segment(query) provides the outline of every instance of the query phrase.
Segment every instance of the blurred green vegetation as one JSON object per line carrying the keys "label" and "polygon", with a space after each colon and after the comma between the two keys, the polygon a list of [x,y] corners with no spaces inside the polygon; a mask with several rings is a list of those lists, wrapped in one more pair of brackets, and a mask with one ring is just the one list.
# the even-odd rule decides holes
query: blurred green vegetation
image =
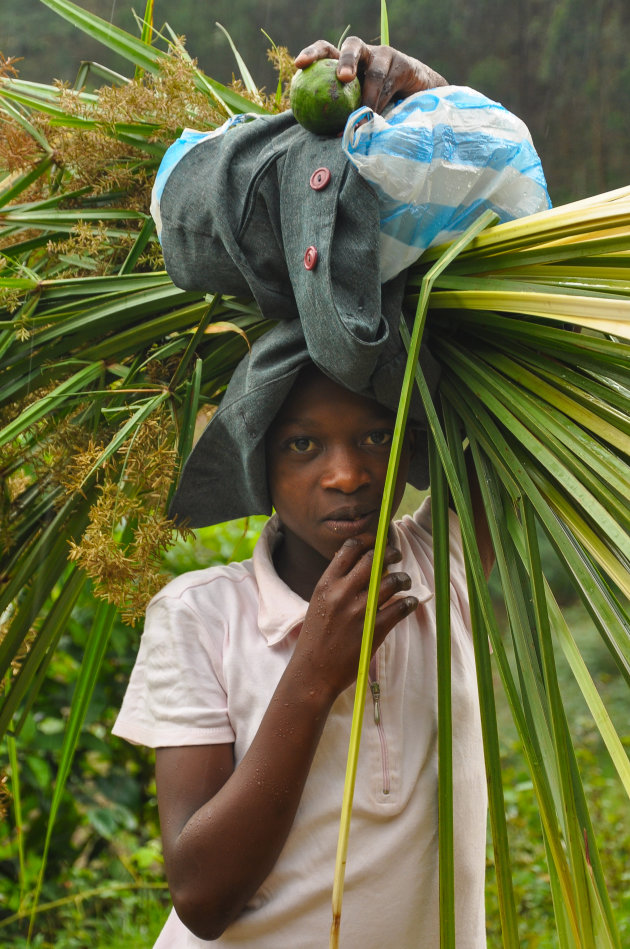
{"label": "blurred green vegetation", "polygon": [[[496,689],[497,713],[502,751],[502,770],[517,912],[521,922],[520,935],[522,949],[555,949],[559,944],[554,922],[553,906],[538,809],[531,780],[523,760],[510,712],[497,678]],[[559,681],[593,824],[597,829],[597,840],[612,902],[618,909],[621,945],[630,945],[630,873],[627,856],[630,851],[630,816],[627,797],[611,764],[593,720],[560,650],[556,650]],[[626,749],[630,749],[630,726],[627,713],[627,688],[620,676],[612,659],[582,608],[570,600],[570,590],[567,585],[564,606],[565,615],[608,711],[624,742]],[[501,946],[497,896],[492,872],[493,854],[490,841],[488,848],[487,922],[488,948]]]}
{"label": "blurred green vegetation", "polygon": [[[63,949],[151,949],[170,907],[163,871],[153,772],[153,753],[110,736],[110,730],[123,697],[139,640],[139,632],[117,622],[81,737],[57,822],[40,905],[34,921],[32,947]],[[17,776],[22,814],[21,826],[0,841],[0,946],[27,947],[29,894],[35,889],[57,760],[76,676],[95,608],[95,600],[87,593],[74,611],[64,642],[53,660],[35,713],[31,712],[19,738],[18,775],[10,774],[12,789]],[[523,949],[551,949],[558,945],[537,804],[502,689],[498,683],[496,691],[513,874]],[[630,822],[625,794],[611,767],[605,749],[562,655],[558,653],[559,676],[568,714],[613,904],[619,907],[622,944],[630,944],[630,874],[626,857],[630,849]],[[249,556],[265,518],[253,518],[201,530],[188,540],[177,539],[164,557],[165,580],[179,573]],[[554,579],[569,622],[617,729],[630,747],[630,728],[627,721],[625,686],[603,644],[558,574]],[[487,894],[489,949],[501,944],[492,847],[489,840]],[[14,803],[5,798],[8,825],[15,825]],[[418,495],[408,494],[402,507],[410,508]],[[24,869],[20,874],[20,845],[24,855]]]}
{"label": "blurred green vegetation", "polygon": [[[431,64],[452,83],[475,87],[519,115],[529,127],[543,160],[552,198],[556,204],[627,184],[627,153],[630,146],[630,68],[627,51],[630,40],[630,7],[625,0],[514,0],[510,4],[493,0],[388,0],[391,44]],[[166,20],[177,33],[186,36],[188,50],[206,73],[226,84],[238,70],[227,41],[215,25],[218,20],[238,42],[238,48],[257,84],[273,91],[277,80],[267,57],[269,38],[295,55],[308,43],[320,37],[336,43],[347,28],[372,43],[380,42],[380,0],[322,0],[307,7],[291,0],[268,0],[264,5],[247,0],[178,0],[176,7],[168,0],[154,0],[154,23],[160,29]],[[0,51],[6,56],[24,57],[22,76],[45,83],[55,78],[74,83],[78,59],[94,60],[126,73],[120,60],[42,5],[41,0],[3,0]],[[132,5],[80,0],[80,6],[130,32],[137,33]],[[134,9],[141,16],[144,3]]]}
{"label": "blurred green vegetation", "polygon": [[[117,619],[111,634],[108,652],[95,689],[56,822],[38,912],[35,918],[33,946],[53,946],[68,949],[125,946],[151,945],[164,920],[168,897],[165,887],[155,793],[153,752],[130,744],[109,734],[127,686],[141,634]],[[35,710],[30,712],[20,733],[17,774],[11,767],[3,803],[10,833],[0,838],[0,946],[26,946],[29,899],[35,889],[57,765],[73,691],[98,601],[88,591],[81,597],[51,664]],[[249,557],[265,518],[254,518],[197,531],[188,541],[176,540],[164,558],[164,582],[178,573]],[[21,822],[16,813],[16,802],[21,807]]]}

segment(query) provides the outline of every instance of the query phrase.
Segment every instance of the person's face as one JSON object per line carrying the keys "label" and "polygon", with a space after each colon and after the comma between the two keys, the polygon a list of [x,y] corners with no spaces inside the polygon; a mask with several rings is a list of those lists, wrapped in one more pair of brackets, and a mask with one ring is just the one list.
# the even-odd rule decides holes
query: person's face
{"label": "person's face", "polygon": [[[283,561],[316,581],[346,538],[362,534],[376,534],[394,426],[394,415],[376,402],[345,389],[314,368],[309,367],[302,372],[269,430],[267,437],[267,472],[272,503],[283,526],[284,540]],[[394,511],[402,498],[409,465],[409,444],[406,438],[399,469],[394,500]]]}

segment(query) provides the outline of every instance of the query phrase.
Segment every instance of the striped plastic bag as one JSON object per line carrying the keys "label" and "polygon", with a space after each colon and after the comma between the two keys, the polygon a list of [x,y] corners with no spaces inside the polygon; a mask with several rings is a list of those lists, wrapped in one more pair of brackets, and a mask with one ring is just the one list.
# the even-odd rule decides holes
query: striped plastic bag
{"label": "striped plastic bag", "polygon": [[482,211],[491,208],[505,221],[547,209],[551,204],[542,167],[528,130],[524,123],[498,103],[467,87],[445,86],[410,96],[379,115],[364,107],[354,112],[347,122],[341,145],[349,159],[377,191],[381,210],[381,279],[384,283],[415,262],[427,247],[452,239],[465,230]]}

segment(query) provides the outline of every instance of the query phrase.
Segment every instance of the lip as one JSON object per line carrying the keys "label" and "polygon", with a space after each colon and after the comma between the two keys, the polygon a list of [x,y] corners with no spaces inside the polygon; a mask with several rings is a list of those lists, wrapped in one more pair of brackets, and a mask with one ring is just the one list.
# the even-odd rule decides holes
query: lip
{"label": "lip", "polygon": [[348,537],[355,536],[366,531],[373,522],[373,518],[378,512],[373,509],[367,511],[350,508],[345,508],[336,510],[327,514],[323,521],[324,526],[338,537]]}

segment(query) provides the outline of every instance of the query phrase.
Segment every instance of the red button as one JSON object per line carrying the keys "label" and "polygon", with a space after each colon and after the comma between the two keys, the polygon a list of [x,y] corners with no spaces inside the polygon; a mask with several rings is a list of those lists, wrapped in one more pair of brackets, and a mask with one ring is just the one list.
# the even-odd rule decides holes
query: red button
{"label": "red button", "polygon": [[310,246],[306,251],[304,257],[304,265],[307,270],[313,270],[316,266],[318,258],[318,252],[316,246]]}
{"label": "red button", "polygon": [[313,190],[322,190],[326,188],[330,181],[331,177],[331,173],[329,169],[325,167],[319,167],[311,176],[310,181],[310,185]]}

